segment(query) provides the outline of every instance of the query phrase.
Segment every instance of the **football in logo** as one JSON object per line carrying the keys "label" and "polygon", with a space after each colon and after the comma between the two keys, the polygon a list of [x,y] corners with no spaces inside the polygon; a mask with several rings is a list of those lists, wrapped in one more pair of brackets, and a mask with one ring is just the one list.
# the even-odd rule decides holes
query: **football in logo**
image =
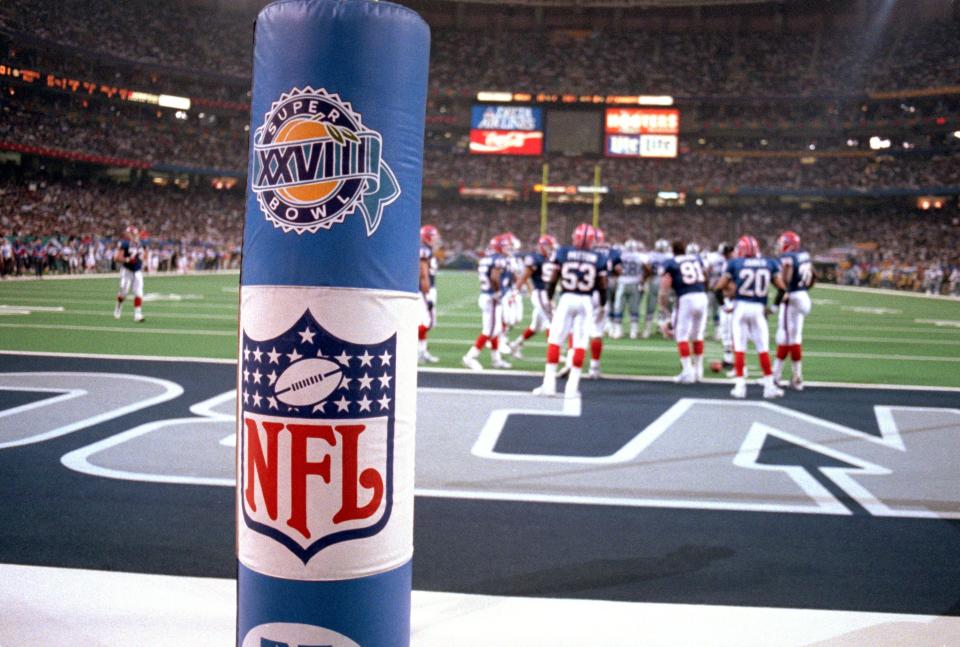
{"label": "football in logo", "polygon": [[278,377],[275,387],[275,395],[278,400],[290,406],[304,406],[313,405],[323,401],[339,388],[343,378],[343,368],[336,362],[325,358],[302,359],[292,364]]}
{"label": "football in logo", "polygon": [[363,215],[367,235],[372,236],[379,226],[384,208],[400,196],[400,188],[392,171],[382,156],[383,141],[381,134],[364,126],[360,115],[337,95],[307,87],[282,94],[266,114],[263,125],[255,131],[253,146],[253,178],[252,189],[267,220],[284,232],[313,233],[343,222],[346,216],[358,211]]}

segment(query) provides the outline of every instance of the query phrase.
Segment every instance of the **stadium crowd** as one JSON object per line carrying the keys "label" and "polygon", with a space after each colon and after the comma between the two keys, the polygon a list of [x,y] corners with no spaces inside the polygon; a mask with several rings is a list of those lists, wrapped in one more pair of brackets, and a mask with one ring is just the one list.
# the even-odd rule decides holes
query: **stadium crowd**
{"label": "stadium crowd", "polygon": [[242,197],[240,193],[197,189],[188,191],[150,186],[130,187],[107,182],[88,182],[38,179],[24,182],[9,179],[0,182],[0,237],[9,241],[0,252],[2,275],[12,275],[108,271],[112,269],[112,252],[127,224],[139,227],[154,255],[152,270],[225,269],[238,267],[242,227]]}
{"label": "stadium crowd", "polygon": [[[521,37],[511,28],[507,11],[502,29],[489,28],[480,38],[474,29],[435,29],[432,34],[431,90],[446,94],[470,94],[479,89],[588,93],[601,91],[631,93],[642,87],[648,92],[679,95],[810,94],[856,94],[862,91],[954,85],[960,63],[960,30],[948,21],[836,31],[829,26],[798,32],[737,30],[717,32],[689,29],[679,31],[604,29],[525,30]],[[253,12],[181,2],[152,3],[147,0],[133,0],[120,4],[103,0],[34,0],[30,2],[6,2],[0,10],[0,23],[12,32],[136,62],[218,73],[225,78],[250,77]]]}

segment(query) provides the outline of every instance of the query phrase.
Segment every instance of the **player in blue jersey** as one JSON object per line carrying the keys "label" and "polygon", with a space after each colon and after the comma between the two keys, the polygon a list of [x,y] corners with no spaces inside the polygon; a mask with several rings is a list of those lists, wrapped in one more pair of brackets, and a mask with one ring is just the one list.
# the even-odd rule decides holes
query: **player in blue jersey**
{"label": "player in blue jersey", "polygon": [[746,398],[746,384],[744,373],[746,342],[751,341],[757,350],[763,375],[764,398],[782,397],[783,393],[774,382],[769,354],[769,332],[766,319],[767,296],[771,284],[782,290],[785,286],[780,275],[780,264],[775,260],[761,256],[758,243],[753,236],[742,236],[736,246],[736,258],[730,259],[716,289],[731,291],[735,303],[732,322],[734,353],[735,385],[730,394],[736,398]]}
{"label": "player in blue jersey", "polygon": [[804,321],[811,309],[811,303],[808,291],[816,281],[810,254],[800,249],[801,242],[799,235],[792,231],[785,231],[778,240],[782,277],[787,292],[779,292],[776,299],[779,308],[776,338],[777,348],[773,368],[774,380],[779,384],[784,363],[789,354],[792,361],[791,386],[797,390],[803,390],[802,365],[802,337]]}
{"label": "player in blue jersey", "polygon": [[614,298],[612,331],[611,336],[615,339],[621,338],[623,331],[622,322],[626,309],[630,317],[630,323],[629,334],[631,339],[636,339],[639,332],[640,309],[643,293],[643,285],[650,274],[647,257],[642,248],[642,243],[629,238],[625,243],[619,259],[620,272],[617,278],[617,284]]}
{"label": "player in blue jersey", "polygon": [[127,226],[123,238],[119,243],[114,255],[114,260],[120,267],[120,282],[114,314],[115,319],[121,319],[123,303],[130,290],[134,292],[134,322],[141,322],[146,321],[142,312],[142,303],[144,294],[143,269],[147,254],[145,247],[141,243],[139,230],[133,226]]}
{"label": "player in blue jersey", "polygon": [[671,323],[663,325],[665,337],[675,337],[682,369],[674,381],[678,383],[689,384],[702,381],[703,375],[704,336],[706,327],[708,303],[706,291],[706,269],[698,253],[698,248],[692,245],[685,247],[682,241],[674,241],[673,246],[673,257],[665,261],[660,281],[659,297],[661,313],[670,312],[669,299],[671,291],[677,295]]}
{"label": "player in blue jersey", "polygon": [[642,336],[645,340],[651,335],[655,318],[662,317],[662,312],[658,314],[660,277],[662,273],[664,264],[670,256],[671,248],[669,241],[665,239],[660,239],[655,242],[653,251],[648,254],[648,259],[651,279],[648,283],[646,288],[647,296],[644,328]]}
{"label": "player in blue jersey", "polygon": [[502,328],[502,288],[501,281],[506,267],[505,240],[499,235],[490,240],[485,256],[478,262],[478,275],[481,293],[478,302],[482,317],[482,329],[474,344],[462,358],[463,364],[473,370],[482,370],[483,367],[477,358],[489,341],[491,347],[492,367],[497,368],[511,368],[510,364],[502,359],[499,349],[499,338]]}
{"label": "player in blue jersey", "polygon": [[538,240],[536,250],[525,255],[523,259],[524,271],[518,283],[521,288],[528,286],[533,313],[530,323],[526,329],[509,345],[515,358],[522,358],[522,347],[525,341],[541,331],[548,331],[553,312],[552,301],[548,298],[546,288],[550,278],[552,266],[549,259],[558,245],[556,239],[550,235],[543,235]]}
{"label": "player in blue jersey", "polygon": [[435,250],[441,240],[438,229],[432,225],[423,225],[420,230],[421,243],[419,253],[419,286],[422,308],[421,319],[418,331],[418,363],[435,363],[440,360],[428,351],[427,333],[436,325],[436,305],[437,293],[435,284],[438,265]]}
{"label": "player in blue jersey", "polygon": [[596,239],[595,229],[590,224],[582,223],[575,228],[572,237],[572,245],[559,247],[550,260],[557,268],[547,285],[548,297],[552,298],[558,284],[563,291],[559,299],[551,322],[543,383],[533,393],[551,396],[556,394],[556,381],[561,345],[572,332],[574,350],[573,363],[564,392],[565,397],[576,397],[579,393],[579,383],[585,356],[585,348],[595,319],[593,293],[599,291],[602,307],[606,296],[606,274],[605,259],[592,248]]}

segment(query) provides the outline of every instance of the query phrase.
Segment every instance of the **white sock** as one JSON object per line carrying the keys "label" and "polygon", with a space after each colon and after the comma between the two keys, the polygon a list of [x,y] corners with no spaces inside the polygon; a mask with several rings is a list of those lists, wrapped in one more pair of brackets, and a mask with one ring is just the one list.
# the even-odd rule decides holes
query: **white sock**
{"label": "white sock", "polygon": [[556,384],[557,364],[547,363],[545,367],[543,383],[543,391],[550,393],[556,393]]}
{"label": "white sock", "polygon": [[574,397],[578,392],[581,375],[582,371],[582,367],[572,367],[568,376],[565,388],[565,397]]}

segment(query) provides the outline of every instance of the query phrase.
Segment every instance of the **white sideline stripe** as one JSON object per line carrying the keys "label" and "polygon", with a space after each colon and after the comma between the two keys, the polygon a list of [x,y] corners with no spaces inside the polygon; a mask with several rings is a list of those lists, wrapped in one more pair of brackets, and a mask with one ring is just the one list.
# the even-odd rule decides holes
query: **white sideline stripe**
{"label": "white sideline stripe", "polygon": [[[236,365],[236,360],[224,358],[211,358],[184,356],[175,357],[165,356],[131,355],[121,355],[89,353],[7,350],[0,350],[0,355],[74,358],[83,359],[126,360],[168,362],[182,362]],[[806,387],[897,390],[915,391],[960,392],[960,387],[928,385],[906,385],[898,384],[816,381],[805,381]],[[462,368],[419,367],[419,372],[428,373],[470,375],[485,374],[494,375],[539,377],[543,373],[539,371],[501,370],[485,369],[482,373]],[[613,374],[604,374],[604,379],[631,381],[673,382],[673,376],[648,376]],[[721,378],[706,378],[704,382],[708,384],[732,384],[732,380]]]}
{"label": "white sideline stripe", "polygon": [[[888,647],[904,645],[950,645],[960,633],[960,617],[826,610],[493,596],[413,590],[410,641],[418,647],[485,647],[491,645],[522,645],[526,647],[555,647],[577,645],[603,645],[607,647],[634,647],[640,638],[644,646],[709,645],[716,647],[767,647],[774,635],[777,646],[796,647],[826,641],[851,647]],[[236,579],[158,575],[0,564],[0,601],[5,611],[0,633],[0,645],[102,645],[106,647],[142,644],[146,635],[153,647],[235,644]]]}
{"label": "white sideline stripe", "polygon": [[[219,320],[237,322],[238,318],[236,315],[220,314],[183,313],[154,312],[152,309],[147,311],[146,316],[152,319],[156,318],[175,319]],[[107,318],[113,318],[113,312],[104,310],[76,310],[70,309],[65,311],[61,309],[62,313],[67,315],[96,316]]]}
{"label": "white sideline stripe", "polygon": [[[804,350],[804,357],[818,357],[902,361],[917,361],[951,363],[960,363],[960,357],[925,356],[857,353],[828,352],[824,351],[808,351]],[[667,346],[624,346],[609,344],[605,344],[603,348],[612,350],[637,352],[644,353],[651,352],[676,354],[677,350],[673,345]],[[457,345],[467,349],[470,345],[469,340],[463,340],[444,338],[430,338],[428,343],[446,345]],[[545,342],[527,342],[524,347],[545,348]]]}
{"label": "white sideline stripe", "polygon": [[[13,281],[41,281],[45,283],[53,281],[67,281],[118,278],[120,272],[104,272],[102,273],[60,274],[45,274],[42,279],[38,279],[34,276],[9,276],[4,280]],[[194,270],[181,273],[175,270],[170,271],[144,272],[145,279],[152,277],[172,278],[223,275],[239,275],[240,271],[236,268],[226,270]]]}
{"label": "white sideline stripe", "polygon": [[236,337],[237,331],[201,330],[131,327],[114,327],[92,326],[60,324],[32,324],[0,323],[0,328],[32,329],[49,330],[66,330],[92,332],[147,334],[161,334],[196,336],[223,336]]}
{"label": "white sideline stripe", "polygon": [[178,357],[163,356],[104,354],[92,353],[56,352],[41,351],[0,350],[0,355],[21,356],[55,357],[66,358],[116,360],[122,361],[127,360],[165,362],[181,362],[223,364],[237,365],[235,359],[192,357],[188,356]]}
{"label": "white sideline stripe", "polygon": [[[203,302],[191,301],[173,301],[153,302],[153,306],[147,312],[154,310],[158,307],[194,308],[199,309],[224,309],[237,311],[237,303],[233,301],[214,301],[209,299]],[[43,303],[71,304],[89,306],[98,300],[91,297],[87,299],[71,298],[62,298],[54,296],[46,297],[34,297],[18,296],[17,299],[21,301],[29,301]],[[116,301],[108,299],[107,304],[111,313]],[[23,308],[38,309],[32,306],[24,305]]]}
{"label": "white sideline stripe", "polygon": [[0,307],[0,313],[7,311],[21,311],[25,310],[29,311],[46,312],[64,312],[64,306],[40,306],[18,305],[1,304]]}
{"label": "white sideline stripe", "polygon": [[830,290],[856,292],[872,294],[883,294],[892,296],[950,301],[960,301],[960,297],[951,295],[931,295],[923,293],[912,292],[881,288],[876,288],[856,286],[844,286],[832,284],[818,283],[815,289],[819,290],[823,289]]}

